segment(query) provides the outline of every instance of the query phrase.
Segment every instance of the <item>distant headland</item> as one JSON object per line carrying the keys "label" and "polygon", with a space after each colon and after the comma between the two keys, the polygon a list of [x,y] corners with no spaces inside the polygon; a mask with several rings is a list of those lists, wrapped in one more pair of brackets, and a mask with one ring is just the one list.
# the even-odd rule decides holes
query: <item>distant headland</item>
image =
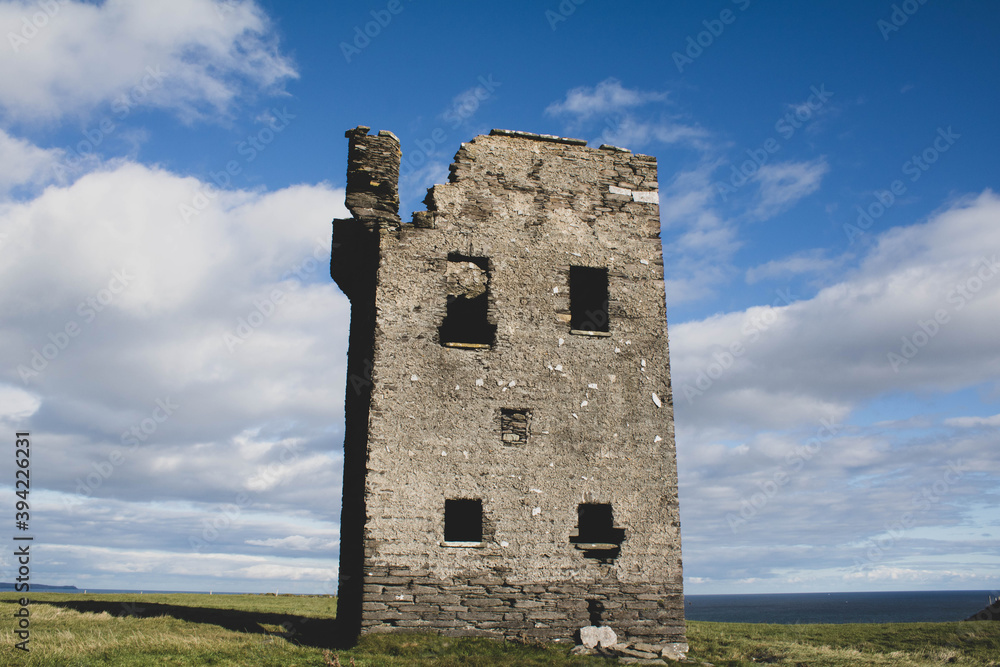
{"label": "distant headland", "polygon": [[[30,589],[35,591],[48,590],[80,590],[75,586],[70,585],[66,586],[55,586],[30,583]],[[0,582],[0,591],[15,591],[17,584],[8,582]]]}

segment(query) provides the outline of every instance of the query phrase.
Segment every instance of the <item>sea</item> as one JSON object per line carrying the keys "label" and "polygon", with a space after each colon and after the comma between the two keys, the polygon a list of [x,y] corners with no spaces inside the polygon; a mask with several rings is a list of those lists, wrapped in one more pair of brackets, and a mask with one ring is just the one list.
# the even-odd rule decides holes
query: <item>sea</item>
{"label": "sea", "polygon": [[[924,591],[755,594],[685,595],[685,614],[687,619],[701,621],[787,624],[827,623],[889,623],[961,621],[980,612],[1000,595],[998,589],[972,591]],[[176,593],[210,594],[204,591],[148,591],[108,589],[47,588],[34,592],[59,593],[114,593],[119,594]],[[214,595],[237,595],[241,593],[213,591]],[[9,584],[0,584],[0,592],[10,592]]]}
{"label": "sea", "polygon": [[686,619],[704,621],[791,624],[820,623],[876,623],[943,622],[961,621],[981,611],[1000,595],[997,590],[987,591],[921,591],[822,593],[685,595]]}

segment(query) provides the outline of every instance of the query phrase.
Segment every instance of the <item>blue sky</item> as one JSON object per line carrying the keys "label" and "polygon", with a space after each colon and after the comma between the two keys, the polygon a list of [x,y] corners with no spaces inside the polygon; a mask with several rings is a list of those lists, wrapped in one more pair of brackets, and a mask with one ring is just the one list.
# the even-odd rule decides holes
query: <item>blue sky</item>
{"label": "blue sky", "polygon": [[[360,124],[397,133],[403,146],[402,210],[421,210],[426,188],[444,180],[459,144],[494,127],[548,133],[623,146],[658,158],[687,591],[693,593],[999,588],[1000,346],[995,335],[1000,304],[1000,200],[996,178],[1000,6],[962,1],[801,3],[755,0],[673,3],[580,1],[439,4],[410,0],[358,3],[182,0],[0,2],[0,422],[5,433],[28,429],[33,437],[31,506],[37,582],[95,588],[334,592],[336,584],[348,303],[328,277],[330,219],[345,216],[346,129]],[[13,500],[13,459],[8,457],[0,491]],[[13,579],[13,560],[3,555],[0,580]]]}

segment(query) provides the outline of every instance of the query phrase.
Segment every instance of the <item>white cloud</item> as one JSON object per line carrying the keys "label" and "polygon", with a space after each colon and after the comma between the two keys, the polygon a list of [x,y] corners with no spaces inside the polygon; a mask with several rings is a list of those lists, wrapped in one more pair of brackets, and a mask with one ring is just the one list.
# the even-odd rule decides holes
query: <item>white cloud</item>
{"label": "white cloud", "polygon": [[[806,423],[829,406],[851,406],[889,391],[952,390],[995,379],[1000,371],[991,321],[1000,302],[1000,278],[994,256],[984,256],[983,249],[1000,247],[1000,230],[993,222],[1000,213],[1000,198],[989,192],[958,202],[926,222],[886,232],[859,268],[840,281],[821,290],[812,298],[760,307],[671,326],[676,401],[684,421],[719,425],[720,415],[737,414],[741,403],[761,421],[782,424],[789,393],[794,395]],[[813,403],[816,409],[807,409],[803,403]]]}
{"label": "white cloud", "polygon": [[[69,186],[51,186],[31,201],[8,202],[0,213],[0,225],[8,232],[0,259],[0,307],[7,314],[0,325],[0,397],[3,423],[29,429],[45,446],[37,451],[35,465],[46,470],[47,492],[61,493],[49,524],[53,543],[82,549],[101,544],[127,551],[105,560],[121,572],[148,572],[171,581],[162,563],[192,549],[189,538],[218,533],[207,542],[208,550],[228,548],[234,557],[261,547],[245,544],[247,525],[261,541],[316,534],[296,525],[305,519],[334,530],[338,511],[328,500],[339,484],[349,303],[328,277],[332,217],[349,217],[341,191],[325,184],[292,186],[275,192],[221,191],[187,224],[177,210],[205,186],[195,179],[124,161],[83,176]],[[277,560],[255,556],[250,565],[220,567],[218,576],[289,575],[301,561],[278,554]],[[301,570],[313,576],[336,561],[335,543],[312,543],[312,552],[335,552]],[[139,540],[164,552],[147,558],[129,550]],[[79,531],[82,518],[102,527]],[[293,550],[293,543],[272,542],[274,549]]]}
{"label": "white cloud", "polygon": [[36,412],[40,406],[41,402],[38,396],[21,388],[5,384],[0,384],[0,422],[11,423],[27,419]]}
{"label": "white cloud", "polygon": [[949,426],[953,426],[963,428],[990,427],[1000,427],[1000,414],[987,417],[959,417],[946,419],[944,423]]}
{"label": "white cloud", "polygon": [[752,284],[765,280],[788,276],[826,272],[841,265],[845,258],[825,258],[825,251],[821,249],[813,249],[800,252],[779,260],[773,260],[761,265],[747,269],[745,278],[747,283]]}
{"label": "white cloud", "polygon": [[[10,287],[0,297],[0,303],[15,309],[87,319],[77,305],[125,282],[107,307],[136,323],[190,307],[205,299],[220,298],[219,290],[240,290],[231,303],[245,303],[252,309],[253,299],[262,298],[263,285],[277,285],[321,244],[328,244],[328,217],[341,206],[342,193],[323,186],[293,186],[277,192],[259,195],[236,191],[220,191],[215,203],[186,225],[178,211],[179,204],[189,204],[202,185],[197,180],[127,162],[115,168],[86,175],[68,188],[51,188],[35,200],[10,207],[5,213],[9,252],[0,257],[0,274]],[[237,272],[233,263],[246,262]]]}
{"label": "white cloud", "polygon": [[808,162],[787,162],[762,165],[753,178],[758,184],[760,188],[753,214],[757,218],[766,219],[786,210],[803,198],[813,193],[819,189],[823,176],[828,172],[829,168],[825,158],[821,157]]}
{"label": "white cloud", "polygon": [[502,86],[502,82],[494,81],[492,75],[485,77],[479,77],[479,83],[463,91],[454,97],[446,110],[439,117],[448,123],[451,129],[456,129],[475,115],[482,105],[494,95],[498,87]]}
{"label": "white cloud", "polygon": [[959,570],[925,569],[880,566],[871,569],[854,572],[845,575],[846,581],[862,581],[868,583],[884,584],[888,583],[903,582],[914,584],[921,584],[929,582],[939,583],[945,581],[959,583],[978,580],[982,577],[979,573]]}
{"label": "white cloud", "polygon": [[547,114],[555,116],[570,116],[580,120],[585,120],[598,115],[607,115],[652,102],[659,102],[667,100],[667,93],[625,88],[616,78],[608,78],[593,87],[581,86],[568,91],[564,100],[550,104],[546,109]]}
{"label": "white cloud", "polygon": [[61,157],[61,151],[54,149],[42,149],[25,140],[13,137],[0,128],[0,197],[8,194],[10,190],[18,186],[35,185],[50,181],[52,174],[52,170]]}
{"label": "white cloud", "polygon": [[104,572],[111,576],[125,572],[145,574],[144,580],[168,574],[194,582],[200,579],[246,580],[256,587],[265,582],[282,582],[303,580],[322,581],[337,578],[337,568],[326,566],[323,559],[284,561],[270,557],[216,553],[196,554],[185,554],[183,558],[174,553],[137,549],[112,549],[97,547],[82,547],[71,545],[50,545],[48,550],[69,563],[86,563],[86,569]]}
{"label": "white cloud", "polygon": [[741,245],[736,226],[731,222],[722,218],[713,205],[714,193],[709,179],[714,165],[704,164],[694,169],[677,173],[671,182],[660,189],[660,212],[664,235],[666,294],[667,304],[674,305],[695,301],[709,295],[733,274],[732,258]]}
{"label": "white cloud", "polygon": [[287,564],[271,562],[269,558],[268,561],[239,568],[233,572],[235,576],[254,581],[300,581],[305,580],[310,582],[334,580],[338,573],[337,567],[331,567],[320,564],[320,567],[304,567],[302,563],[295,563]]}
{"label": "white cloud", "polygon": [[636,114],[639,108],[655,103],[667,103],[668,93],[625,88],[616,78],[608,78],[593,87],[583,86],[569,90],[564,100],[550,104],[545,111],[547,115],[566,119],[568,132],[577,132],[587,128],[592,129],[596,121],[600,121],[600,135],[591,142],[596,145],[609,144],[632,149],[638,149],[653,143],[668,145],[687,145],[703,151],[707,148],[709,135],[704,129],[659,112],[640,117]]}
{"label": "white cloud", "polygon": [[[856,269],[846,272],[811,298],[787,297],[773,304],[671,325],[671,353],[683,521],[698,525],[697,539],[686,539],[686,561],[699,564],[688,572],[717,587],[745,578],[768,582],[769,589],[804,581],[818,587],[898,581],[916,585],[952,576],[936,560],[942,555],[970,560],[968,585],[985,580],[997,567],[978,556],[997,540],[954,536],[959,528],[983,524],[975,517],[984,497],[995,494],[1000,455],[992,444],[1000,417],[926,416],[919,407],[895,420],[866,425],[856,416],[906,395],[969,391],[1000,378],[995,326],[1000,300],[1000,261],[989,249],[1000,248],[1000,197],[988,192],[954,201],[924,222],[884,232]],[[767,534],[769,546],[755,547],[753,535]],[[968,429],[960,438],[940,425]],[[805,557],[812,565],[808,572],[797,571]],[[738,553],[719,548],[725,545],[738,545]],[[794,551],[807,544],[809,553]]]}
{"label": "white cloud", "polygon": [[[925,571],[924,585],[935,582],[934,572],[963,564],[971,581],[986,581],[998,571],[989,555],[997,547],[996,537],[984,539],[980,527],[991,523],[974,516],[984,497],[995,492],[1000,456],[989,444],[989,433],[958,441],[949,435],[886,438],[882,428],[851,425],[841,426],[839,435],[823,440],[811,428],[754,434],[740,452],[678,432],[678,448],[682,521],[698,526],[695,539],[684,539],[690,575],[707,578],[716,589],[741,578],[755,577],[766,581],[769,590],[791,583],[827,590],[842,588],[842,582],[879,581],[882,567]],[[700,456],[701,448],[716,449],[714,456]],[[769,536],[764,543],[755,538],[762,534]]]}
{"label": "white cloud", "polygon": [[260,540],[252,539],[246,540],[246,544],[268,547],[277,547],[297,551],[328,551],[336,550],[339,546],[339,535],[328,537],[294,535],[282,538],[271,538]]}
{"label": "white cloud", "polygon": [[699,147],[704,147],[708,134],[705,130],[692,125],[688,125],[663,118],[656,120],[641,120],[626,114],[612,122],[608,126],[594,143],[612,145],[636,149],[655,143],[667,145],[676,144],[687,144]]}
{"label": "white cloud", "polygon": [[[0,48],[0,89],[5,91],[0,103],[7,117],[14,120],[43,120],[84,113],[100,105],[111,103],[116,114],[138,103],[173,110],[186,120],[228,113],[234,100],[257,91],[274,92],[297,74],[294,65],[279,52],[266,15],[254,1],[226,2],[219,0],[109,0],[100,4],[60,0],[48,21],[29,38]],[[0,35],[22,35],[22,18],[38,11],[37,3],[22,0],[0,4]]]}

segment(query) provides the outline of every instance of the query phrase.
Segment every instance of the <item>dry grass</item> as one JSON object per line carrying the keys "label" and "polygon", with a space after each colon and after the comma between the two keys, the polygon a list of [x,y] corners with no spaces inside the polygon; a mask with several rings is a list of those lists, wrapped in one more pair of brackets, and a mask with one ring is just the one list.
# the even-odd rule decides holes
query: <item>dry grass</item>
{"label": "dry grass", "polygon": [[993,622],[882,624],[796,625],[741,624],[688,622],[688,638],[693,650],[691,656],[718,665],[753,665],[768,664],[816,667],[862,666],[867,667],[918,667],[952,665],[964,665],[972,667],[1000,667],[1000,624]]}

